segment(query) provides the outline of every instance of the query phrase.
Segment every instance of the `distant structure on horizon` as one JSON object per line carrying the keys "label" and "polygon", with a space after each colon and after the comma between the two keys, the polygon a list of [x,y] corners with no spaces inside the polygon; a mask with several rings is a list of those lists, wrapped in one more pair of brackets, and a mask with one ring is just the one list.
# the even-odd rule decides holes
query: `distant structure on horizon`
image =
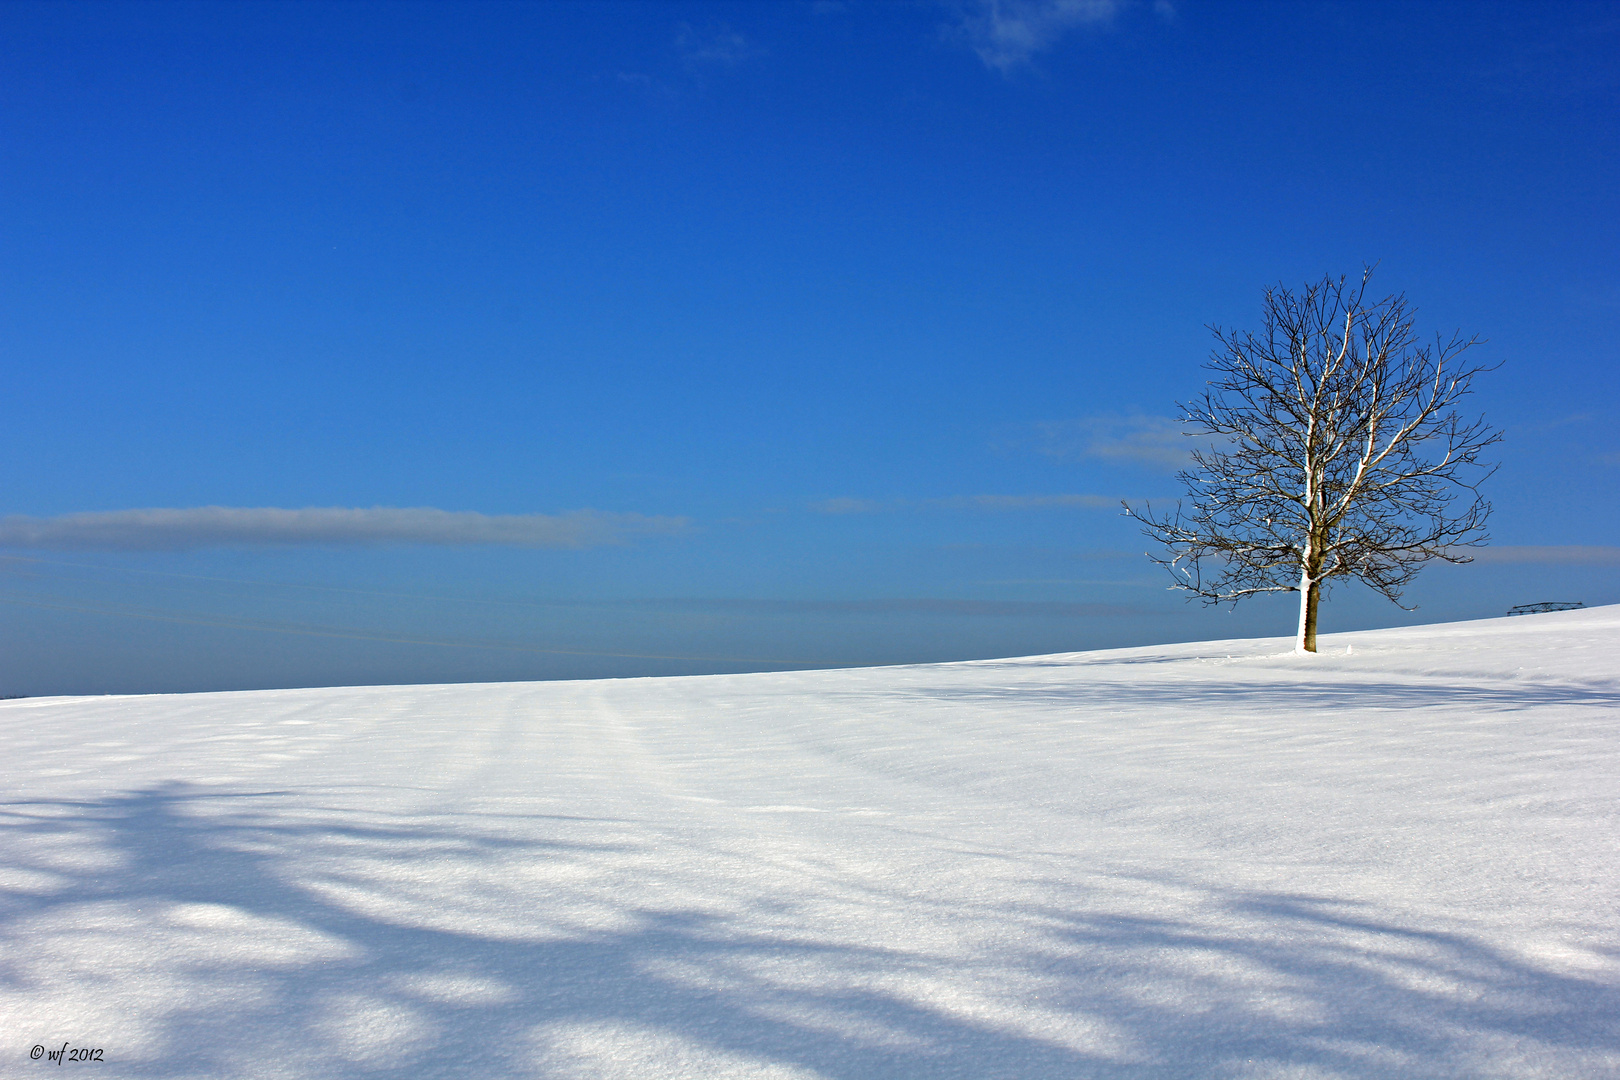
{"label": "distant structure on horizon", "polygon": [[1582,602],[1542,602],[1515,606],[1506,613],[1511,616],[1578,609],[1585,607]]}

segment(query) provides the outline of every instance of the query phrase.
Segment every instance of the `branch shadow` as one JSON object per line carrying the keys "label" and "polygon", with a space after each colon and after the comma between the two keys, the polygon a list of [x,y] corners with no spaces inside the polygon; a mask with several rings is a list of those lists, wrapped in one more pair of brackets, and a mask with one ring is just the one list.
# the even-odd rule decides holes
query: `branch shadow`
{"label": "branch shadow", "polygon": [[[1611,976],[1585,978],[1540,966],[1467,935],[1414,926],[1378,914],[1370,904],[1332,897],[1275,892],[1223,893],[1210,891],[1230,920],[1198,921],[1046,910],[1079,956],[1199,958],[1196,969],[1161,959],[1156,971],[1131,962],[1068,969],[1077,983],[1087,979],[1116,987],[1113,993],[1081,995],[1083,1003],[1124,1024],[1141,1017],[1142,980],[1160,985],[1146,1017],[1160,1046],[1201,1047],[1205,1062],[1184,1051],[1166,1056],[1160,1076],[1223,1075],[1209,1059],[1282,1064],[1309,1076],[1471,1077],[1493,1075],[1606,1076],[1620,1063],[1620,989]],[[1504,1071],[1494,1055],[1521,1060]],[[1178,994],[1163,994],[1164,984],[1177,986]],[[1178,1007],[1166,1007],[1166,996],[1177,997]]]}
{"label": "branch shadow", "polygon": [[1307,680],[1270,682],[1231,680],[1179,680],[1170,685],[1101,680],[1078,680],[1070,686],[949,687],[919,688],[917,696],[964,703],[1015,701],[1035,704],[1099,708],[1174,708],[1191,712],[1236,706],[1247,712],[1267,709],[1272,702],[1285,703],[1291,713],[1357,710],[1400,711],[1447,708],[1489,712],[1520,711],[1552,706],[1620,707],[1620,688],[1576,684],[1523,682],[1493,685],[1456,682],[1383,680],[1320,682]]}
{"label": "branch shadow", "polygon": [[[16,1032],[29,1042],[95,1036],[70,1009],[123,1009],[140,1045],[108,1048],[123,1077],[259,1075],[270,1060],[289,1076],[756,1076],[872,1080],[1097,1077],[1111,1080],[1249,1075],[1255,1060],[1338,1075],[1462,1076],[1482,1043],[1505,1041],[1620,1062],[1620,997],[1615,987],[1541,969],[1465,938],[1400,925],[1330,898],[1279,894],[1215,895],[1222,919],[1128,917],[1089,909],[1078,887],[1073,904],[1035,908],[992,902],[952,914],[1022,927],[997,963],[1054,990],[1030,1010],[1087,1018],[1110,1034],[1090,1046],[916,989],[973,962],[940,957],[908,939],[877,945],[854,936],[779,929],[690,904],[655,909],[585,903],[564,873],[509,885],[500,879],[525,867],[577,870],[615,860],[679,867],[683,853],[661,839],[626,840],[619,820],[550,818],[556,838],[516,835],[493,817],[391,817],[311,805],[295,791],[229,792],[177,784],[86,801],[12,802],[0,808],[10,840],[4,868],[34,883],[0,893],[0,986],[16,1014],[52,1028]],[[862,881],[873,905],[908,902],[878,882]],[[798,897],[757,897],[758,908],[791,913]],[[390,875],[403,856],[417,869],[407,880]],[[547,910],[576,918],[548,924]],[[1393,1053],[1402,1067],[1378,1072]]]}

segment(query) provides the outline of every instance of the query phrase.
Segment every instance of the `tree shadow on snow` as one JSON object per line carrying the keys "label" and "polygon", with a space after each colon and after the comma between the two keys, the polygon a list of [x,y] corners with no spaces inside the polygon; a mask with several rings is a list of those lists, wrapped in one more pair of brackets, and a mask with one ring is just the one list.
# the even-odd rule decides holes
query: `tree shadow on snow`
{"label": "tree shadow on snow", "polygon": [[1370,1077],[1603,1076],[1620,1061],[1620,988],[1609,978],[1583,978],[1541,967],[1462,933],[1412,927],[1379,915],[1367,902],[1284,893],[1230,893],[1208,890],[1225,918],[1197,921],[1048,910],[1083,962],[1064,965],[1076,988],[1074,1004],[1143,1031],[1165,1053],[1161,1066],[1144,1074],[1183,1077],[1228,1074],[1206,1063],[1271,1063],[1305,1070],[1284,1075]]}
{"label": "tree shadow on snow", "polygon": [[[1015,911],[989,905],[982,918],[1013,915],[1045,928],[1040,938],[1009,948],[1003,962],[1059,987],[1038,1008],[1091,1020],[1114,1035],[1088,1048],[896,987],[896,977],[937,974],[939,960],[903,938],[882,949],[821,936],[766,934],[696,906],[620,911],[546,934],[520,930],[525,894],[538,906],[554,900],[571,878],[503,886],[517,870],[639,859],[679,867],[672,841],[626,839],[620,823],[557,818],[552,839],[512,838],[493,819],[384,817],[350,810],[312,808],[310,797],[171,786],[91,801],[5,805],[11,852],[96,849],[111,857],[96,865],[66,857],[33,867],[8,854],[7,869],[55,874],[55,885],[6,891],[0,914],[0,985],[9,997],[47,996],[70,978],[83,979],[85,996],[135,994],[153,1039],[137,1057],[108,1044],[119,1076],[668,1076],[767,1075],[869,1080],[1102,1077],[1110,1080],[1239,1076],[1263,1062],[1302,1076],[1474,1076],[1484,1071],[1469,1056],[1484,1040],[1578,1053],[1620,1053],[1620,997],[1614,986],[1558,975],[1465,938],[1407,928],[1352,905],[1306,896],[1208,893],[1221,919],[1150,919],[1089,911],[1078,887],[1073,907]],[[67,938],[93,936],[110,911],[127,920],[107,930],[108,970],[97,974]],[[96,1039],[80,1017],[57,1015],[50,1031],[13,1032],[12,1046],[55,1038]],[[412,899],[413,882],[388,877],[389,859],[419,851],[429,890]],[[119,965],[133,934],[159,942],[157,954]],[[909,901],[867,881],[872,903]],[[759,906],[791,911],[797,897],[758,898]]]}
{"label": "tree shadow on snow", "polygon": [[1360,710],[1395,711],[1432,710],[1503,712],[1572,705],[1620,708],[1620,690],[1609,686],[1562,683],[1503,682],[1493,685],[1414,680],[1409,682],[1346,679],[1327,683],[1309,680],[1247,681],[1237,678],[1221,680],[1181,680],[1145,683],[1078,678],[1066,686],[942,687],[916,690],[918,697],[965,703],[1009,702],[1104,709],[1186,709],[1193,712],[1273,712],[1281,704],[1287,716]]}

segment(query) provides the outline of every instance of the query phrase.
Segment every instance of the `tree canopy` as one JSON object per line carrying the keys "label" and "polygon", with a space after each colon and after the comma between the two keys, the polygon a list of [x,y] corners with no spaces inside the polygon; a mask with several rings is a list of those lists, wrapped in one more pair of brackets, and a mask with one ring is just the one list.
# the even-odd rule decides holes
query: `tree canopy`
{"label": "tree canopy", "polygon": [[1264,592],[1301,593],[1297,648],[1315,652],[1318,603],[1335,577],[1354,577],[1400,605],[1405,587],[1428,560],[1470,562],[1469,548],[1483,544],[1490,507],[1478,487],[1494,470],[1483,454],[1502,437],[1481,418],[1466,419],[1457,409],[1477,375],[1492,368],[1472,361],[1470,352],[1482,340],[1457,333],[1422,342],[1403,294],[1369,301],[1370,267],[1358,283],[1326,277],[1295,292],[1279,285],[1266,290],[1259,333],[1211,328],[1218,344],[1206,368],[1213,375],[1202,394],[1180,408],[1186,432],[1212,440],[1179,475],[1188,497],[1169,515],[1125,507],[1169,553],[1156,561],[1170,569],[1176,587],[1210,603],[1232,602]]}

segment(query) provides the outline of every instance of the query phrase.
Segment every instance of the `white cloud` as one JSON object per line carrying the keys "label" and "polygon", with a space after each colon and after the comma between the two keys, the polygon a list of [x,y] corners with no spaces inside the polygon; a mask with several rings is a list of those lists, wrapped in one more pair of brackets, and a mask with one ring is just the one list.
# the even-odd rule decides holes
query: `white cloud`
{"label": "white cloud", "polygon": [[817,600],[718,598],[672,598],[640,601],[641,605],[680,610],[707,610],[751,613],[901,614],[959,616],[1043,617],[1053,618],[1094,617],[1110,618],[1152,613],[1152,609],[1132,604],[1050,601],[986,600],[936,598],[890,598],[855,600]]}
{"label": "white cloud", "polygon": [[838,497],[819,501],[809,505],[812,510],[820,513],[838,515],[879,512],[885,508],[885,504],[873,500],[843,497]]}
{"label": "white cloud", "polygon": [[1588,424],[1596,419],[1596,414],[1590,411],[1582,411],[1535,424],[1515,425],[1512,430],[1514,434],[1542,434],[1565,427]]}
{"label": "white cloud", "polygon": [[994,511],[1061,508],[1080,508],[1093,509],[1118,507],[1120,499],[1114,497],[1089,494],[1051,494],[1013,495],[981,494],[922,499],[897,499],[886,501],[852,498],[835,498],[812,503],[810,509],[827,514],[875,513],[890,510],[933,508]]}
{"label": "white cloud", "polygon": [[1059,508],[1082,508],[1093,509],[1118,507],[1118,498],[1089,494],[1048,494],[1044,495],[985,495],[961,496],[924,500],[924,505],[961,509],[1006,510]]}
{"label": "white cloud", "polygon": [[177,550],[217,546],[420,544],[447,546],[498,545],[539,548],[581,548],[622,542],[635,535],[678,532],[687,526],[686,519],[583,510],[560,514],[495,515],[430,508],[239,508],[211,506],[194,508],[157,508],[71,514],[48,518],[9,516],[0,519],[0,546],[36,549]]}
{"label": "white cloud", "polygon": [[960,7],[958,24],[953,28],[954,34],[966,40],[987,66],[1004,73],[1029,63],[1034,55],[1049,48],[1073,28],[1110,22],[1122,6],[1121,0],[975,0]]}
{"label": "white cloud", "polygon": [[1046,455],[1063,459],[1094,458],[1131,462],[1171,471],[1186,467],[1189,463],[1189,454],[1196,444],[1185,434],[1186,427],[1176,420],[1164,416],[1134,415],[1130,416],[1098,416],[1035,424],[1036,449]]}
{"label": "white cloud", "polygon": [[1461,549],[1459,553],[1471,556],[1474,562],[1484,564],[1526,564],[1604,566],[1620,566],[1620,546],[1588,545],[1562,545],[1528,546],[1503,545]]}
{"label": "white cloud", "polygon": [[701,30],[683,22],[679,27],[674,44],[684,62],[689,66],[708,65],[734,66],[745,61],[764,54],[764,50],[751,42],[742,34],[721,23]]}

